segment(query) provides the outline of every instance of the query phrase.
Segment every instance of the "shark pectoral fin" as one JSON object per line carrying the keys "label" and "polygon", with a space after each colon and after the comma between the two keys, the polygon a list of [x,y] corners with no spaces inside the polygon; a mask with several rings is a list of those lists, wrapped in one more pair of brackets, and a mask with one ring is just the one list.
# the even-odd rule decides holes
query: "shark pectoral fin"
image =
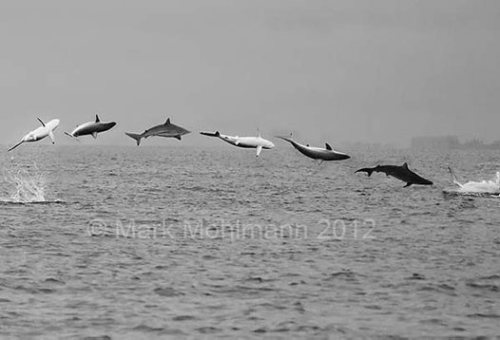
{"label": "shark pectoral fin", "polygon": [[97,139],[97,132],[93,132],[92,135],[94,139]]}
{"label": "shark pectoral fin", "polygon": [[332,151],[332,147],[327,143],[325,143],[325,146],[327,150]]}
{"label": "shark pectoral fin", "polygon": [[239,145],[239,141],[235,141],[234,145],[238,146]]}
{"label": "shark pectoral fin", "polygon": [[53,145],[55,142],[55,137],[53,131],[50,131],[49,134],[50,139],[51,139]]}
{"label": "shark pectoral fin", "polygon": [[178,135],[174,137],[179,140],[180,141],[181,141],[181,137],[182,136]]}
{"label": "shark pectoral fin", "polygon": [[263,148],[261,147],[263,146],[258,146],[257,149],[256,154],[257,158],[260,154]]}
{"label": "shark pectoral fin", "polygon": [[405,188],[410,186],[414,183],[409,182],[403,187]]}

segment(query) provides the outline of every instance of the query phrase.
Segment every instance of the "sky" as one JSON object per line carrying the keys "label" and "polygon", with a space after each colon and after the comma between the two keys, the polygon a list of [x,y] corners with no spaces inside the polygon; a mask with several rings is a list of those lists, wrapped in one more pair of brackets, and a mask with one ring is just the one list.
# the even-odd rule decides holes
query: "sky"
{"label": "sky", "polygon": [[[123,132],[141,132],[170,118],[172,122],[195,132],[182,140],[187,144],[205,143],[206,139],[198,131],[217,130],[230,135],[256,135],[258,129],[265,138],[293,131],[303,142],[332,144],[350,142],[408,144],[412,136],[457,135],[463,139],[480,138],[486,141],[500,140],[500,1],[425,0],[159,0],[13,1],[5,0],[0,3],[0,144],[15,144],[25,133],[39,126],[35,118],[62,120],[55,137],[58,143],[73,144],[62,132],[72,130],[76,125],[91,120],[99,112],[102,121],[116,121],[118,125],[95,141],[91,138],[85,143],[135,145]],[[179,141],[159,139],[147,143],[174,144]]]}

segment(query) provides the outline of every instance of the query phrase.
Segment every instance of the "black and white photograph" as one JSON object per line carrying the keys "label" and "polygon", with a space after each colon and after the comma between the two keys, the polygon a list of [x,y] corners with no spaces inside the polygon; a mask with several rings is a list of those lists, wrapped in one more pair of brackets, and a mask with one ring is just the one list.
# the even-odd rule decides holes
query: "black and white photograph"
{"label": "black and white photograph", "polygon": [[490,339],[500,338],[500,0],[223,0],[0,0],[0,339]]}

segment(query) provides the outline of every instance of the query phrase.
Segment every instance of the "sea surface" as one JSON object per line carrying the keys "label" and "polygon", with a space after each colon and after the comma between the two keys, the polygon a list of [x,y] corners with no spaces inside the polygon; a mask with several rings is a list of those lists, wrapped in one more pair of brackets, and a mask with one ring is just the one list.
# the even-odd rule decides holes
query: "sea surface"
{"label": "sea surface", "polygon": [[[264,150],[258,159],[254,150],[237,149],[228,145],[194,147],[171,143],[163,147],[143,145],[126,147],[81,145],[71,146],[23,145],[11,153],[0,153],[0,338],[87,339],[243,338],[352,339],[364,338],[475,337],[500,336],[500,198],[443,194],[443,190],[455,187],[446,168],[450,165],[462,181],[492,179],[500,168],[499,151],[418,151],[377,147],[341,148],[353,158],[342,162],[320,163],[306,158],[282,142],[274,150]],[[413,186],[403,189],[404,183],[382,174],[353,174],[360,167],[408,162],[411,169],[435,182],[433,187]]]}

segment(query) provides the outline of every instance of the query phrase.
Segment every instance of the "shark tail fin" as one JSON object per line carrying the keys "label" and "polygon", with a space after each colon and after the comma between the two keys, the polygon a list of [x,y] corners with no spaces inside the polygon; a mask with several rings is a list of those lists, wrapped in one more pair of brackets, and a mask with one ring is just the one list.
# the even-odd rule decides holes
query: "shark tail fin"
{"label": "shark tail fin", "polygon": [[140,144],[141,138],[142,140],[142,135],[130,133],[124,133],[128,136],[134,139],[134,141],[135,139],[138,147]]}
{"label": "shark tail fin", "polygon": [[214,132],[216,133],[208,132],[201,132],[199,133],[206,136],[215,137],[219,137],[220,135],[219,131]]}
{"label": "shark tail fin", "polygon": [[361,172],[366,172],[369,178],[371,176],[374,171],[374,169],[372,168],[363,168],[358,170],[354,172],[356,173]]}
{"label": "shark tail fin", "polygon": [[21,141],[9,149],[8,152],[9,152],[13,150],[19,146],[24,143],[24,140]]}
{"label": "shark tail fin", "polygon": [[76,137],[67,132],[64,132],[64,134],[72,138],[78,142],[80,142],[80,140]]}
{"label": "shark tail fin", "polygon": [[293,142],[292,136],[293,136],[291,132],[290,135],[288,137],[282,136],[275,136],[275,137],[291,143]]}
{"label": "shark tail fin", "polygon": [[452,176],[453,183],[461,187],[463,187],[463,186],[458,180],[454,171],[451,167],[448,167],[448,171],[449,171],[451,176]]}

